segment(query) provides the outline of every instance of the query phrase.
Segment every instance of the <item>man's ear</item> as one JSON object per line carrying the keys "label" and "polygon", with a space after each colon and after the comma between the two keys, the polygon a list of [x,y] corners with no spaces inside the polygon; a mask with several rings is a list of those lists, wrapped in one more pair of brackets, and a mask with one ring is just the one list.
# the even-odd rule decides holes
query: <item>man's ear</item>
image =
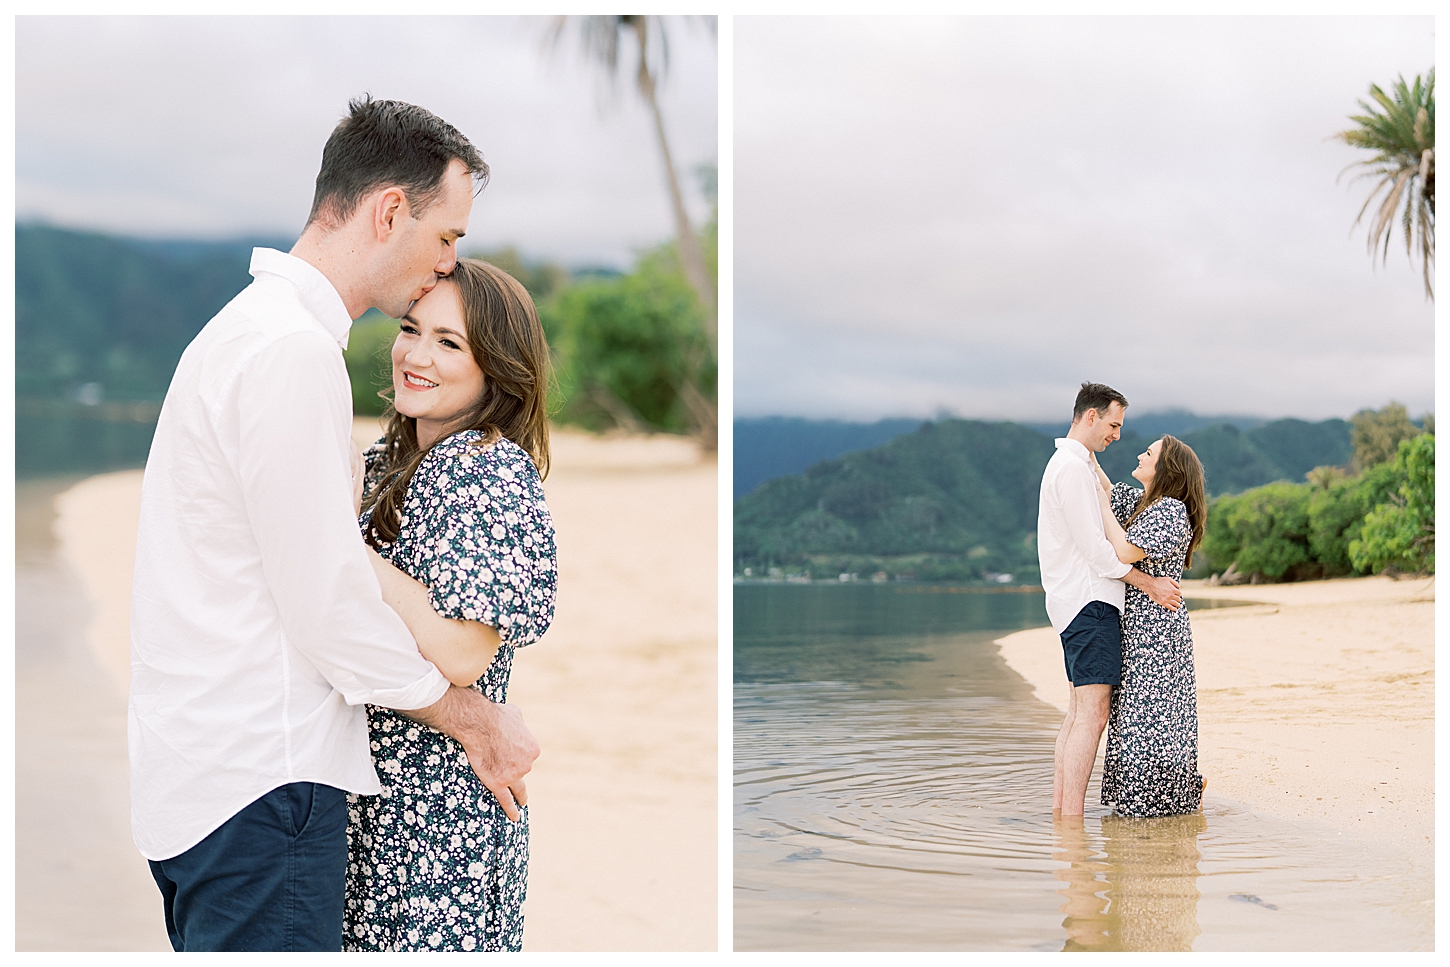
{"label": "man's ear", "polygon": [[373,214],[373,227],[376,240],[385,244],[400,224],[407,211],[406,195],[400,187],[389,187],[374,197]]}

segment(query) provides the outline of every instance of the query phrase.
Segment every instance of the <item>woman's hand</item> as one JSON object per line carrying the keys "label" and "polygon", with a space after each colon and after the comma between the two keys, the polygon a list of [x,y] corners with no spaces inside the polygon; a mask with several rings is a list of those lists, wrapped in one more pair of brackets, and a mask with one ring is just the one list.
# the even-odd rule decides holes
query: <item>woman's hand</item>
{"label": "woman's hand", "polygon": [[354,440],[351,444],[351,462],[353,489],[354,518],[360,516],[366,470],[366,461]]}
{"label": "woman's hand", "polygon": [[1096,455],[1093,451],[1089,451],[1091,464],[1095,474],[1095,477],[1099,490],[1107,494],[1111,494],[1112,488],[1112,483],[1100,466],[1097,460]]}
{"label": "woman's hand", "polygon": [[1116,522],[1116,518],[1112,509],[1109,491],[1103,489],[1100,484],[1096,491],[1100,507],[1103,513],[1103,518],[1106,532],[1107,522],[1110,520]]}

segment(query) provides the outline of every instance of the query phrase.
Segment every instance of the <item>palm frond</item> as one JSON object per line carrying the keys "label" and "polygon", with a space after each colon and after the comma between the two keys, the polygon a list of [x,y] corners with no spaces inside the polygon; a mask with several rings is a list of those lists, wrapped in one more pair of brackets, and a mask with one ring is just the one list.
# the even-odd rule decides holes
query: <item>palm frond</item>
{"label": "palm frond", "polygon": [[1401,219],[1407,255],[1413,263],[1418,253],[1428,298],[1433,298],[1431,271],[1434,255],[1434,68],[1430,69],[1425,80],[1417,76],[1412,84],[1399,77],[1388,94],[1377,85],[1370,85],[1369,100],[1357,101],[1364,113],[1349,116],[1356,126],[1331,136],[1352,147],[1374,152],[1372,157],[1352,163],[1339,173],[1341,178],[1351,169],[1360,169],[1352,182],[1367,178],[1378,179],[1354,221],[1356,228],[1378,199],[1378,206],[1369,220],[1367,246],[1371,254],[1386,262],[1392,234],[1389,229],[1398,214]]}

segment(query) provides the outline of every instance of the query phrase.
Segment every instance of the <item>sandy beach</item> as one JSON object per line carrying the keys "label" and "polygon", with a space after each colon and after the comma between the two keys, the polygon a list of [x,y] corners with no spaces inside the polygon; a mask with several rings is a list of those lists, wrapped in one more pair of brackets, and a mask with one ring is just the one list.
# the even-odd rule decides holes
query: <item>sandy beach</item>
{"label": "sandy beach", "polygon": [[[560,585],[555,623],[544,639],[517,654],[510,695],[537,737],[544,752],[530,777],[531,855],[525,950],[715,950],[717,945],[716,730],[717,684],[716,463],[681,438],[600,438],[556,430],[553,442],[554,469],[544,484],[560,547]],[[29,571],[18,554],[18,592],[25,594],[27,573],[49,593],[17,608],[29,628],[17,675],[17,872],[40,879],[43,890],[22,892],[17,902],[17,947],[32,950],[165,950],[158,894],[129,836],[124,718],[128,656],[128,605],[141,470],[90,477],[59,492],[52,504],[40,490],[30,496]],[[70,695],[79,710],[64,730],[26,725],[45,719],[59,689]],[[89,797],[82,814],[55,788],[87,789],[99,771],[111,780],[102,802]],[[355,434],[364,444],[377,437],[376,422],[359,419]]]}
{"label": "sandy beach", "polygon": [[[1315,823],[1415,858],[1433,884],[1434,789],[1434,579],[1368,578],[1222,588],[1184,581],[1185,596],[1255,602],[1253,606],[1197,610],[1191,612],[1198,691],[1199,767],[1209,782],[1208,796],[1228,796],[1273,816]],[[998,641],[1005,661],[1034,687],[1037,696],[1065,710],[1068,692],[1059,640],[1050,627],[1018,632]]]}

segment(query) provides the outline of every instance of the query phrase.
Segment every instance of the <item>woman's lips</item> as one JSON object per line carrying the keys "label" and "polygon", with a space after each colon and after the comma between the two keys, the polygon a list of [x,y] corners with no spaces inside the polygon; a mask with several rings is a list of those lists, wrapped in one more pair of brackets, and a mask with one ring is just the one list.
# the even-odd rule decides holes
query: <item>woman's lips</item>
{"label": "woman's lips", "polygon": [[416,390],[425,390],[436,388],[438,384],[410,372],[404,370],[404,385],[408,388]]}

